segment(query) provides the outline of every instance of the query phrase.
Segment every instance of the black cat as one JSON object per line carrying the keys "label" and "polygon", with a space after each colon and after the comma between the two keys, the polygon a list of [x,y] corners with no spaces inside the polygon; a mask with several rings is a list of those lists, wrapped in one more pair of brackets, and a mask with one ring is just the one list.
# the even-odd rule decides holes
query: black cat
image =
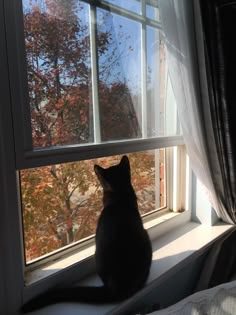
{"label": "black cat", "polygon": [[138,211],[137,198],[131,183],[130,164],[127,156],[123,156],[119,164],[105,169],[97,165],[94,166],[95,172],[103,188],[103,200],[104,208],[98,220],[96,232],[96,250],[95,255],[97,272],[103,281],[104,286],[98,287],[78,287],[58,289],[53,290],[30,301],[23,308],[24,312],[31,311],[40,307],[59,302],[74,302],[103,303],[116,302],[121,301],[131,296],[143,287],[148,277],[152,258],[152,250],[150,241],[147,232],[143,227],[142,220]]}

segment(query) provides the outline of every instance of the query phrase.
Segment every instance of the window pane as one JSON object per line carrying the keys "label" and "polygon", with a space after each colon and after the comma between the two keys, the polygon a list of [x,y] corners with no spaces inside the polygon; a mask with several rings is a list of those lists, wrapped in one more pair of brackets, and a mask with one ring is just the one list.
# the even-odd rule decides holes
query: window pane
{"label": "window pane", "polygon": [[141,13],[141,1],[139,0],[108,0],[106,1],[117,6],[121,7],[122,9],[126,9],[132,12],[139,14]]}
{"label": "window pane", "polygon": [[147,133],[149,137],[159,136],[164,135],[164,124],[165,102],[165,93],[164,95],[165,87],[165,59],[165,46],[162,40],[162,35],[160,31],[150,27],[146,27],[147,39],[147,105],[148,109],[147,114]]}
{"label": "window pane", "polygon": [[147,4],[146,7],[146,16],[151,19],[158,21],[160,20],[160,15],[159,11],[158,4],[157,0],[155,0],[152,4],[151,6],[151,4]]}
{"label": "window pane", "polygon": [[172,136],[180,134],[177,112],[177,108],[170,79],[168,73],[168,69],[166,57],[166,46],[165,39],[162,32],[160,30],[147,26],[146,31],[147,45],[147,49],[146,53],[147,57],[147,135],[149,138],[163,136]]}
{"label": "window pane", "polygon": [[[34,148],[61,146],[75,144],[86,144],[110,141],[135,139],[174,135],[178,134],[180,129],[177,120],[177,111],[173,92],[168,76],[165,39],[160,29],[146,25],[145,19],[141,20],[132,14],[130,18],[127,9],[140,10],[141,2],[136,0],[132,1],[113,1],[121,7],[120,14],[107,10],[92,6],[82,1],[72,0],[65,1],[47,0],[23,0],[23,6],[29,97],[33,145]],[[148,1],[146,6],[148,15],[153,11],[152,18],[159,22],[159,12],[152,1]]]}
{"label": "window pane", "polygon": [[[102,208],[102,193],[100,185],[93,171],[94,164],[99,164],[102,166],[107,167],[120,161],[121,156],[110,157],[84,161],[24,170],[20,171],[21,187],[25,248],[26,263],[29,263],[43,255],[49,253],[94,234],[98,217]],[[142,215],[157,208],[164,207],[166,202],[165,175],[165,149],[162,149],[154,151],[150,151],[128,154],[130,160],[132,173],[132,181],[138,198],[139,208]]]}
{"label": "window pane", "polygon": [[31,0],[33,1],[23,0],[26,56],[27,62],[29,97],[31,116],[31,120],[33,143],[34,147],[40,147],[80,143],[87,143],[93,141],[93,118],[91,98],[91,71],[90,42],[88,13],[89,6],[80,1]]}
{"label": "window pane", "polygon": [[102,141],[129,139],[141,137],[141,81],[141,24],[115,14],[110,13],[102,10],[98,10],[98,35],[106,33],[110,34],[109,41],[109,47],[104,54],[99,54],[99,96],[101,127],[101,135]]}

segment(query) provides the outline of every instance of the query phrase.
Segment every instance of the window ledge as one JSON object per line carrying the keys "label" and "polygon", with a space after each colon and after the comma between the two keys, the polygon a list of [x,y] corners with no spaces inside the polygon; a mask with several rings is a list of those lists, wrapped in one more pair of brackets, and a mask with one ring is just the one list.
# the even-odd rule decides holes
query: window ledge
{"label": "window ledge", "polygon": [[[180,269],[185,264],[195,259],[202,253],[204,249],[208,246],[221,235],[231,228],[232,226],[220,223],[214,226],[208,226],[196,223],[190,222],[167,233],[153,241],[153,260],[150,275],[147,284],[144,289],[131,298],[118,305],[91,305],[79,303],[63,303],[52,305],[32,313],[36,315],[43,315],[47,309],[47,315],[63,315],[61,314],[74,315],[80,313],[84,315],[98,315],[111,314],[109,315],[121,314],[130,306],[154,289],[158,282],[164,280]],[[100,285],[101,283],[97,276],[94,275],[86,279],[82,284]]]}
{"label": "window ledge", "polygon": [[[91,239],[82,247],[80,247],[59,258],[52,259],[48,262],[40,266],[36,266],[33,270],[28,270],[25,274],[25,282],[26,286],[29,286],[52,275],[69,267],[90,259],[94,254],[95,250],[95,246]],[[156,238],[172,229],[174,225],[174,227],[184,223],[189,220],[189,213],[178,213],[172,212],[166,209],[163,209],[148,216],[143,218],[144,222],[144,227],[148,230],[151,240],[156,239]]]}

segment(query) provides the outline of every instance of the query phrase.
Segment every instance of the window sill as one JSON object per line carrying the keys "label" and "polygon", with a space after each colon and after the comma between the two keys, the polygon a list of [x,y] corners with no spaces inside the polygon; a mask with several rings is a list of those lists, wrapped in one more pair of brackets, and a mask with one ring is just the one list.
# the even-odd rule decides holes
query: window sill
{"label": "window sill", "polygon": [[[203,251],[208,246],[216,239],[232,227],[230,225],[222,224],[218,224],[214,226],[208,226],[191,222],[189,222],[176,228],[153,241],[153,260],[150,275],[147,284],[144,289],[131,298],[118,305],[91,305],[79,303],[63,303],[52,305],[47,308],[47,315],[58,315],[62,314],[73,315],[79,312],[84,315],[101,314],[121,314],[128,308],[154,289],[158,282],[166,279],[179,270],[183,265],[188,263],[197,258]],[[84,284],[89,284],[98,285],[101,283],[97,276],[93,275],[81,283]],[[32,313],[32,314],[43,315],[46,309],[42,309]]]}
{"label": "window sill", "polygon": [[[26,272],[25,275],[25,285],[28,286],[46,278],[53,275],[58,272],[61,272],[69,267],[77,265],[78,263],[80,264],[88,260],[93,256],[95,251],[95,246],[91,239],[87,244],[82,247],[78,248],[59,258],[53,259],[46,263],[33,269]],[[189,214],[187,211],[184,213],[175,213],[165,209],[158,212],[151,214],[144,218],[144,227],[148,230],[151,240],[155,239],[161,235],[167,232],[180,224],[183,224],[189,221]]]}

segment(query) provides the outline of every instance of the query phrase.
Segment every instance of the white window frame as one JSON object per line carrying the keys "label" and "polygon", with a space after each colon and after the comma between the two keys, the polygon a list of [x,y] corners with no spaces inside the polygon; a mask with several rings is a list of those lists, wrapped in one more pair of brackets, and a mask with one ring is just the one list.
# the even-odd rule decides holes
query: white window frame
{"label": "white window frame", "polygon": [[[142,122],[142,138],[130,140],[102,143],[100,139],[98,92],[97,78],[98,74],[97,63],[97,57],[94,51],[96,43],[95,36],[96,28],[94,24],[95,14],[95,10],[97,6],[115,13],[118,13],[135,20],[143,25],[148,25],[160,29],[160,23],[146,18],[142,15],[135,14],[114,5],[109,4],[105,1],[100,1],[94,6],[92,0],[83,1],[90,4],[90,28],[91,48],[93,95],[94,122],[95,140],[93,144],[79,145],[70,145],[57,147],[34,149],[32,142],[30,111],[28,104],[28,86],[24,42],[24,31],[21,1],[9,0],[5,5],[7,45],[8,49],[10,83],[12,98],[14,128],[17,132],[15,134],[15,143],[16,165],[16,169],[23,169],[53,164],[57,164],[107,156],[112,155],[138,151],[156,149],[184,144],[182,136],[172,136],[151,138],[147,139],[146,134],[147,123],[146,118],[146,106],[144,97],[146,94],[146,78],[145,49],[142,49],[142,93],[143,97],[142,110],[143,117]],[[141,40],[143,45],[145,45],[145,36],[144,27],[142,27]]]}
{"label": "white window frame", "polygon": [[[99,144],[99,137],[97,143],[86,147],[82,146],[67,146],[53,149],[53,155],[49,149],[33,150],[31,134],[27,131],[31,130],[30,121],[30,112],[23,104],[27,103],[28,96],[26,67],[23,44],[24,40],[22,16],[18,13],[22,11],[20,0],[0,0],[0,71],[1,100],[0,117],[0,158],[1,188],[0,193],[1,215],[2,219],[0,223],[0,274],[2,281],[0,288],[0,300],[5,302],[0,309],[3,314],[12,314],[18,312],[23,300],[45,290],[48,286],[48,280],[51,286],[59,282],[69,282],[86,274],[95,268],[93,258],[79,262],[79,272],[77,263],[48,279],[45,279],[28,288],[24,286],[24,266],[22,222],[19,197],[19,182],[17,178],[17,170],[31,167],[68,162],[131,152],[155,149],[166,147],[170,152],[175,149],[174,160],[177,166],[179,161],[184,159],[183,147],[178,147],[184,145],[182,136],[164,137],[152,139],[142,139]],[[181,187],[179,182],[180,176],[175,176],[170,186]],[[176,168],[172,164],[174,158],[167,158],[169,171]],[[173,204],[173,209],[178,211],[180,202],[176,200]],[[107,6],[106,1],[100,1],[103,8]],[[117,7],[113,5],[109,5],[116,13]],[[169,200],[173,200],[173,197],[168,190]],[[94,78],[96,75],[96,68],[94,68]],[[94,100],[97,97],[95,88]],[[145,34],[141,34],[144,42]],[[177,149],[170,148],[177,145]],[[142,126],[145,130],[145,122]],[[92,9],[91,15],[95,13]],[[11,104],[14,109],[12,113]],[[6,273],[1,272],[6,269]],[[145,89],[145,83],[142,88]],[[93,1],[85,1],[90,3]],[[174,156],[168,153],[167,155]]]}

